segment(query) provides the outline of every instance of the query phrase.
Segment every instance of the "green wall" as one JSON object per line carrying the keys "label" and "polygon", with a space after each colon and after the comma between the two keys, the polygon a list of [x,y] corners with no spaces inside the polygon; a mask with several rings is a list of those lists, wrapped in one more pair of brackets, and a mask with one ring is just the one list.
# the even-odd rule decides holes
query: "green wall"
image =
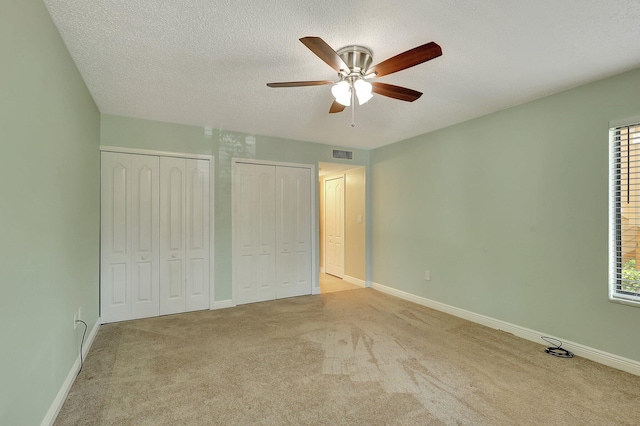
{"label": "green wall", "polygon": [[[366,209],[366,171],[364,167],[347,171],[344,173],[345,179],[345,219],[344,217],[345,237],[344,245],[345,251],[345,275],[364,281],[366,281],[366,232],[365,225],[367,220]],[[362,216],[362,223],[357,223],[358,216]]]}
{"label": "green wall", "polygon": [[[101,128],[101,145],[184,153],[214,155],[215,161],[215,301],[230,300],[232,296],[231,273],[231,158],[244,158],[316,165],[320,162],[346,163],[367,166],[369,161],[369,151],[354,150],[354,157],[352,161],[331,160],[331,146],[321,144],[297,141],[214,129],[212,137],[206,138],[202,127],[190,126],[108,115],[102,115]],[[318,233],[318,218],[316,214],[315,232]],[[318,265],[318,255],[314,261]]]}
{"label": "green wall", "polygon": [[[371,279],[375,282],[414,294],[635,360],[640,362],[640,308],[608,302],[608,130],[610,121],[640,116],[640,69],[375,150],[371,152],[372,208]],[[431,281],[423,281],[424,270],[431,270]]]}
{"label": "green wall", "polygon": [[99,234],[99,135],[100,115],[42,1],[38,0],[3,0],[0,4],[0,149],[2,207],[0,211],[0,343],[0,425],[37,425],[44,418],[79,354],[81,329],[73,330],[73,315],[81,306],[84,318],[91,328],[98,318]]}

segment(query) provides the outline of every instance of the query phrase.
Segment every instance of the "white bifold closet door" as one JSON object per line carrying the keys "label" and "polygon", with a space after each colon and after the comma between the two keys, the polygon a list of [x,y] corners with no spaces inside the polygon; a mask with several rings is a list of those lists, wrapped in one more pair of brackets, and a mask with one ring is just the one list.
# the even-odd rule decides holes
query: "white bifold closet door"
{"label": "white bifold closet door", "polygon": [[101,318],[104,323],[205,309],[209,309],[210,269],[210,180],[208,160],[103,152],[101,168]]}
{"label": "white bifold closet door", "polygon": [[160,315],[205,309],[209,306],[209,164],[207,160],[161,157],[160,162]]}
{"label": "white bifold closet door", "polygon": [[159,161],[157,156],[136,155],[103,152],[101,163],[101,318],[104,323],[159,315],[159,296],[158,292],[159,274],[159,244],[158,233],[159,213],[158,209],[159,195]]}
{"label": "white bifold closet door", "polygon": [[250,303],[302,295],[311,294],[311,192],[310,169],[291,167],[241,163],[235,165],[233,222],[234,226],[233,280],[235,304]]}

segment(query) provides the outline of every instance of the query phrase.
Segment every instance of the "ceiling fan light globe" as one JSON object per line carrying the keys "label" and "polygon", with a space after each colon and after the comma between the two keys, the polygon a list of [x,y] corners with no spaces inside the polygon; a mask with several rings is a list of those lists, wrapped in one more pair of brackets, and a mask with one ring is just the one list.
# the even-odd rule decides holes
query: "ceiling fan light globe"
{"label": "ceiling fan light globe", "polygon": [[346,106],[350,106],[351,104],[351,96],[350,92],[348,92],[344,94],[337,97],[336,98],[336,102],[340,103],[342,105]]}
{"label": "ceiling fan light globe", "polygon": [[350,106],[351,102],[351,88],[348,82],[344,80],[335,83],[331,90],[333,95],[337,102],[345,106]]}
{"label": "ceiling fan light globe", "polygon": [[368,92],[362,93],[356,92],[357,98],[358,96],[359,105],[362,105],[369,101],[373,96],[374,95],[370,92],[366,93]]}
{"label": "ceiling fan light globe", "polygon": [[334,97],[337,99],[344,96],[348,95],[350,90],[350,87],[347,81],[342,80],[335,84],[333,86],[331,90]]}
{"label": "ceiling fan light globe", "polygon": [[359,79],[354,82],[354,87],[356,91],[356,94],[360,96],[360,95],[369,94],[372,92],[372,84],[362,79]]}
{"label": "ceiling fan light globe", "polygon": [[362,79],[359,79],[354,82],[354,88],[356,92],[357,98],[358,96],[359,106],[369,101],[372,97],[372,84]]}

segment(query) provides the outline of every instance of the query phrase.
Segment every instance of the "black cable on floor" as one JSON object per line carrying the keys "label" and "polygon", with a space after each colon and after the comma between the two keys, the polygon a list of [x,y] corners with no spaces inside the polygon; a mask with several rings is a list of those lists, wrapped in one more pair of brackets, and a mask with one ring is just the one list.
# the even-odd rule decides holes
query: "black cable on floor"
{"label": "black cable on floor", "polygon": [[547,347],[545,350],[545,352],[551,355],[562,358],[573,358],[574,354],[566,349],[562,348],[562,342],[559,340],[551,337],[545,336],[541,336],[542,339],[553,346]]}
{"label": "black cable on floor", "polygon": [[82,320],[76,320],[76,322],[80,322],[80,323],[84,324],[84,329],[80,347],[81,366],[77,374],[77,376],[78,376],[82,370],[83,366],[83,345],[87,329],[88,329],[88,325]]}

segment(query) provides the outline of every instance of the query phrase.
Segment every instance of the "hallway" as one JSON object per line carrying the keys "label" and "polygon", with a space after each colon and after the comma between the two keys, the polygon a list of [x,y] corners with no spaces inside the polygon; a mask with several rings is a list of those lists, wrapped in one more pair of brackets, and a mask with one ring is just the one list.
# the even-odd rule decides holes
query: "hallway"
{"label": "hallway", "polygon": [[321,294],[341,291],[358,289],[362,287],[348,282],[344,280],[329,274],[321,273],[320,276],[320,282]]}

